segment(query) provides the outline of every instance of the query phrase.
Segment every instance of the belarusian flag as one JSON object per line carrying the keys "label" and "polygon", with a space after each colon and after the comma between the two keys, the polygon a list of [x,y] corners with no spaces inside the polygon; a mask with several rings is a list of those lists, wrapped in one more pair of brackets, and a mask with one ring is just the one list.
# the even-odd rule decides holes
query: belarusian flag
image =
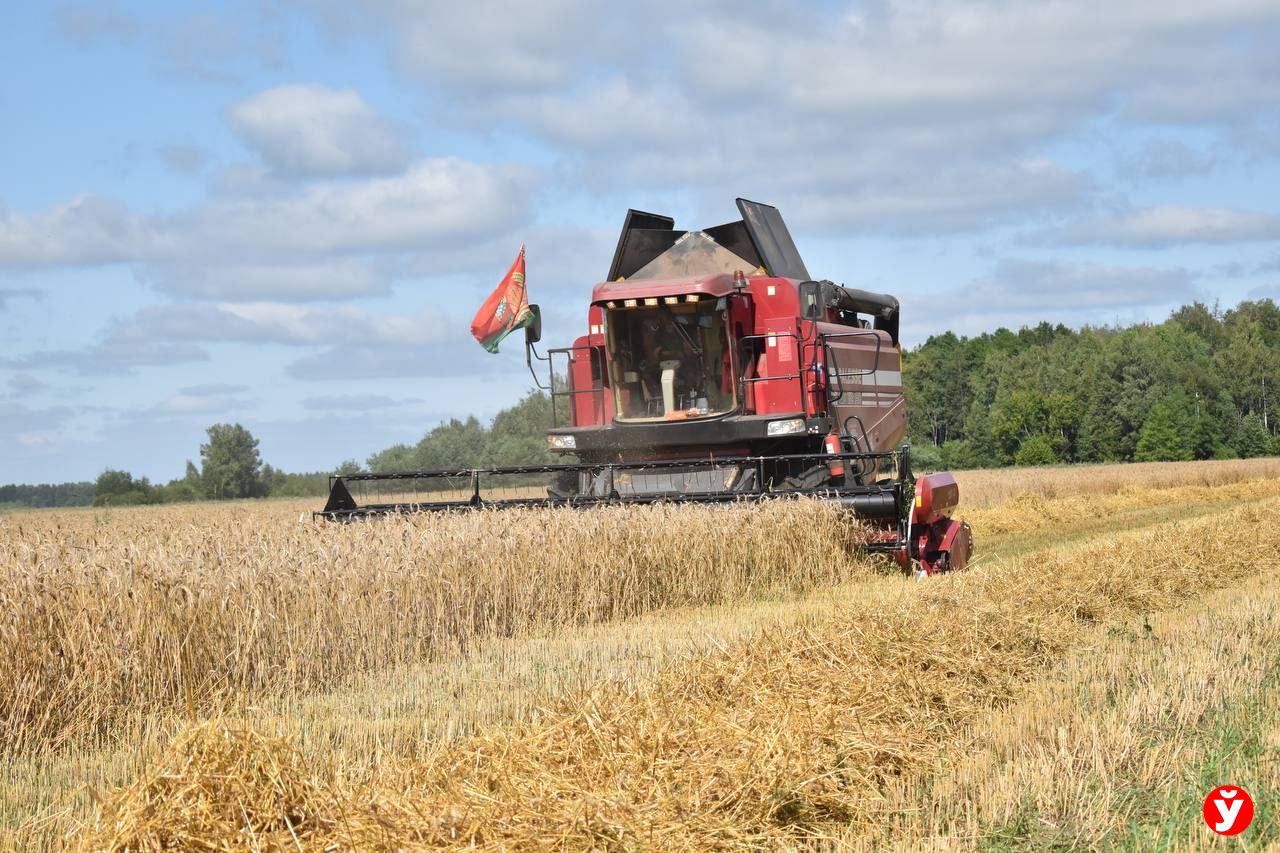
{"label": "belarusian flag", "polygon": [[533,318],[529,305],[525,283],[525,248],[522,244],[519,254],[506,275],[476,314],[471,326],[471,333],[488,352],[497,353],[499,343],[511,332],[529,325]]}

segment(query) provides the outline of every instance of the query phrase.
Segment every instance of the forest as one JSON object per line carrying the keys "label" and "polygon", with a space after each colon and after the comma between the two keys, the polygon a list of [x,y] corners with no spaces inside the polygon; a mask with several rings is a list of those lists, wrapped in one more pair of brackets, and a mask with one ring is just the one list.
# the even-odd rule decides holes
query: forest
{"label": "forest", "polygon": [[917,458],[947,468],[1252,457],[1280,454],[1275,437],[1276,386],[1280,381],[1280,308],[1267,298],[1222,311],[1197,303],[1177,309],[1166,322],[1122,328],[1083,328],[1078,331],[1045,323],[1015,333],[1004,329],[967,339],[948,333],[932,337],[903,357],[912,437]]}

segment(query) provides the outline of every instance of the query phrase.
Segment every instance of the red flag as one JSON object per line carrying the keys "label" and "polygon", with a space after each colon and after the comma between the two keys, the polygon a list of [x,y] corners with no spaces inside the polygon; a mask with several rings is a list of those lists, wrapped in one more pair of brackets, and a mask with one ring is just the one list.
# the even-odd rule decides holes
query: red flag
{"label": "red flag", "polygon": [[499,343],[514,330],[527,326],[532,320],[525,284],[525,248],[522,244],[519,254],[506,275],[476,314],[471,325],[471,333],[488,352],[497,353]]}

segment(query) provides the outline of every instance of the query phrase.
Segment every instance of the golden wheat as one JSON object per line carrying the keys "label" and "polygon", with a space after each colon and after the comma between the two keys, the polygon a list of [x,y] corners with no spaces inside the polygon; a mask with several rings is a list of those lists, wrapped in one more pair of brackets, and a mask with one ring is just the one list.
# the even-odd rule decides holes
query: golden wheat
{"label": "golden wheat", "polygon": [[[518,512],[421,517],[347,526],[311,524],[312,500],[116,510],[84,510],[0,515],[0,628],[7,654],[0,657],[0,742],[18,774],[0,784],[0,806],[44,814],[25,825],[23,845],[48,846],[70,819],[61,795],[79,779],[132,777],[151,745],[168,737],[181,713],[265,701],[287,719],[308,719],[307,761],[316,761],[329,741],[365,755],[339,761],[361,773],[385,751],[418,759],[434,755],[445,732],[468,731],[477,721],[500,720],[551,700],[573,671],[591,679],[644,672],[647,679],[663,662],[656,657],[637,666],[641,643],[683,655],[716,652],[724,642],[740,646],[755,628],[801,612],[828,621],[837,603],[900,598],[902,585],[868,586],[873,566],[852,553],[861,532],[827,508],[798,501],[722,509],[661,507],[577,513]],[[1000,506],[969,512],[980,536],[1012,536],[1104,515],[1203,504],[1206,513],[1226,503],[1258,502],[1280,491],[1274,460],[1244,463],[1197,463],[1042,471],[961,473],[962,501],[967,508],[1011,494]],[[585,651],[593,634],[571,637],[572,626],[601,625],[647,612],[654,624],[609,651]],[[831,588],[852,579],[861,582],[803,608],[744,608],[746,602]],[[353,689],[396,708],[382,735],[377,720],[355,720]],[[695,617],[686,625],[669,608],[729,604],[712,636]],[[598,666],[575,669],[571,657],[598,654]],[[532,638],[555,645],[554,660],[542,658]],[[1143,482],[1176,486],[1152,492],[1134,486]],[[421,699],[454,690],[454,710],[445,699]],[[400,699],[387,686],[404,678]],[[671,626],[671,642],[661,640],[663,623]],[[409,720],[418,707],[430,719]],[[1241,483],[1264,473],[1274,479]]]}
{"label": "golden wheat", "polygon": [[1243,460],[1218,460],[1183,462],[1166,462],[990,469],[955,472],[965,511],[990,507],[1027,496],[1050,499],[1072,496],[1114,494],[1127,489],[1160,490],[1185,486],[1217,487],[1247,480],[1280,478],[1280,457]]}
{"label": "golden wheat", "polygon": [[[1280,573],[1265,572],[1243,584],[1208,595],[1193,606],[1106,630],[1060,663],[1009,706],[979,720],[952,749],[936,773],[908,780],[886,792],[895,820],[847,828],[840,841],[851,847],[1019,846],[1060,849],[1078,848],[1205,849],[1211,836],[1199,817],[1203,797],[1219,778],[1266,797],[1280,786],[1280,696],[1275,650],[1280,644]],[[1280,822],[1260,814],[1247,838],[1257,840],[1275,833]]]}
{"label": "golden wheat", "polygon": [[1077,494],[1055,498],[1046,498],[1034,493],[1020,494],[994,507],[966,510],[964,516],[980,536],[1004,535],[1059,530],[1083,521],[1102,519],[1152,509],[1165,509],[1172,512],[1198,506],[1227,503],[1240,504],[1280,495],[1280,477],[1239,481],[1217,486],[1184,485],[1152,490],[1128,485],[1111,494]]}
{"label": "golden wheat", "polygon": [[[1280,571],[1280,500],[1272,499],[1237,512],[1013,561],[906,591],[899,602],[856,609],[823,625],[770,631],[748,643],[668,672],[643,689],[606,688],[572,697],[538,723],[484,733],[430,761],[388,769],[370,785],[356,785],[293,754],[287,744],[213,723],[194,730],[161,764],[107,802],[96,829],[82,839],[88,849],[161,849],[175,845],[298,845],[304,849],[442,846],[707,849],[711,847],[772,846],[814,839],[849,825],[881,824],[893,816],[883,791],[895,780],[931,773],[963,730],[995,704],[1008,703],[1024,680],[1055,661],[1092,626],[1158,609],[1260,570]],[[1247,535],[1256,545],[1253,560],[1238,559],[1238,543]]]}
{"label": "golden wheat", "polygon": [[247,508],[235,508],[205,521],[174,511],[130,514],[128,524],[43,524],[19,515],[0,528],[0,609],[7,654],[0,656],[0,742],[8,751],[58,745],[101,735],[130,713],[207,704],[216,695],[248,696],[335,686],[351,675],[428,659],[486,637],[523,635],[542,626],[598,623],[666,607],[714,604],[798,591],[844,581],[867,569],[856,553],[861,527],[827,506],[781,501],[754,508],[651,507],[549,512],[517,511],[405,517],[352,525],[270,524]]}

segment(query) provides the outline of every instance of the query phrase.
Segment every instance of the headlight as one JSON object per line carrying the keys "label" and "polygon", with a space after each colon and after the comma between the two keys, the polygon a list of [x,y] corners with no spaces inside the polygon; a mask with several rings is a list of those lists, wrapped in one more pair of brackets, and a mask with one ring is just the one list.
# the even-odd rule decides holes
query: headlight
{"label": "headlight", "polygon": [[767,424],[767,436],[771,437],[789,435],[804,433],[806,429],[806,424],[804,418],[794,418],[790,419],[772,421]]}
{"label": "headlight", "polygon": [[576,437],[572,435],[553,435],[547,437],[549,445],[552,449],[560,449],[569,450],[576,449]]}

